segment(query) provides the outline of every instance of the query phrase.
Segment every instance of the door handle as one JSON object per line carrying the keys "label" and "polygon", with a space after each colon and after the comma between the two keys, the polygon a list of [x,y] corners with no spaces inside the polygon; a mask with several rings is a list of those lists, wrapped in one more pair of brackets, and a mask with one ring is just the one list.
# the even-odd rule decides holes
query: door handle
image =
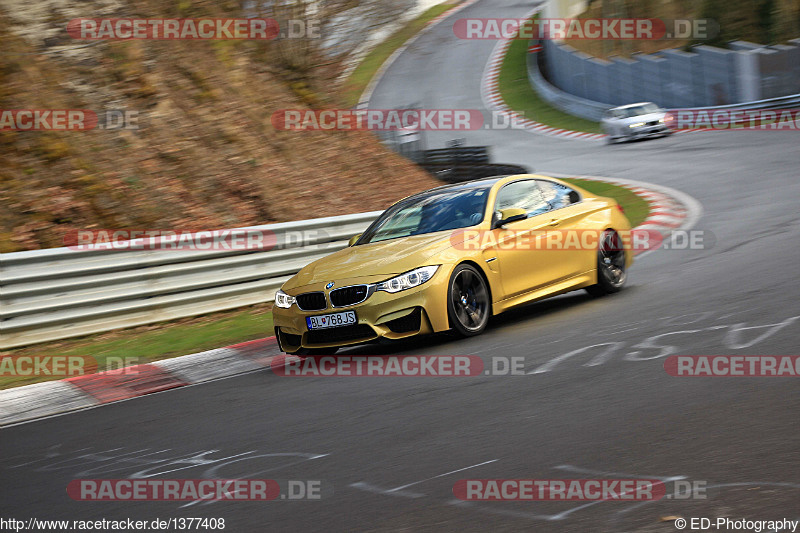
{"label": "door handle", "polygon": [[552,226],[557,226],[560,224],[560,220],[558,219],[553,219],[549,222],[548,226],[554,227]]}

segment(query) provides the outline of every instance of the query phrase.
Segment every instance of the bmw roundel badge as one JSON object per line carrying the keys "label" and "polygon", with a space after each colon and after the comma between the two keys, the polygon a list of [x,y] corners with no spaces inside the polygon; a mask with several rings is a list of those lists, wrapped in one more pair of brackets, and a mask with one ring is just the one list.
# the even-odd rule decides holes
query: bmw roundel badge
{"label": "bmw roundel badge", "polygon": [[332,288],[335,284],[334,282],[331,282],[326,285],[326,289],[328,289],[328,290]]}

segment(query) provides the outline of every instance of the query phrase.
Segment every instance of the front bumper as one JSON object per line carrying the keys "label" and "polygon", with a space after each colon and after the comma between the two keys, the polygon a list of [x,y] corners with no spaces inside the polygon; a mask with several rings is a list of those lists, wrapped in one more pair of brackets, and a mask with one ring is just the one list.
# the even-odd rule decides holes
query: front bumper
{"label": "front bumper", "polygon": [[663,124],[653,126],[645,126],[637,128],[629,128],[628,134],[628,138],[645,138],[666,135],[672,133],[669,127]]}
{"label": "front bumper", "polygon": [[[447,314],[447,282],[451,272],[443,265],[431,279],[421,286],[393,294],[381,291],[375,292],[362,303],[350,306],[333,308],[329,305],[326,309],[318,311],[301,311],[296,304],[288,309],[273,307],[273,315],[276,336],[283,351],[291,353],[303,348],[328,348],[355,345],[380,338],[398,339],[450,329]],[[306,317],[324,315],[354,310],[358,322],[353,325],[322,329],[308,330]],[[320,284],[312,284],[289,291],[293,297],[308,292],[323,291],[328,295],[328,291]],[[348,280],[347,285],[356,285],[358,281]]]}

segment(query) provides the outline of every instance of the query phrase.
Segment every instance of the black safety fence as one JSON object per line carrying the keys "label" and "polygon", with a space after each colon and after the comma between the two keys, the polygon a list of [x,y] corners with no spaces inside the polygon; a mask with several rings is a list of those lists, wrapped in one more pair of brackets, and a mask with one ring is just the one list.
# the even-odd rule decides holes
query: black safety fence
{"label": "black safety fence", "polygon": [[420,163],[426,165],[467,166],[490,164],[490,157],[488,147],[482,146],[460,146],[438,149],[425,150],[421,155]]}
{"label": "black safety fence", "polygon": [[497,164],[485,163],[487,164],[461,165],[449,165],[419,164],[422,168],[438,179],[447,183],[455,183],[495,176],[522,174],[529,173],[529,171],[526,167],[520,165],[504,164]]}

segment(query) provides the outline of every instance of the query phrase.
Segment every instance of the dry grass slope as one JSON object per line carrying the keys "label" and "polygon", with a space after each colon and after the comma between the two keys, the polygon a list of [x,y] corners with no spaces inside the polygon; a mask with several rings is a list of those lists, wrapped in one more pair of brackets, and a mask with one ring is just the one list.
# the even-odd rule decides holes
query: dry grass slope
{"label": "dry grass slope", "polygon": [[164,0],[143,0],[132,7],[59,0],[44,1],[35,12],[14,11],[6,0],[0,10],[0,109],[127,109],[139,112],[139,130],[95,130],[83,132],[0,132],[0,252],[61,246],[65,233],[77,228],[226,228],[382,209],[394,200],[439,184],[425,173],[380,145],[371,134],[363,132],[278,132],[269,121],[275,110],[335,106],[337,97],[326,89],[334,73],[311,51],[298,60],[288,55],[285,43],[241,41],[144,41],[104,42],[84,48],[66,34],[66,22],[75,17],[242,17],[238,2],[168,2]]}

